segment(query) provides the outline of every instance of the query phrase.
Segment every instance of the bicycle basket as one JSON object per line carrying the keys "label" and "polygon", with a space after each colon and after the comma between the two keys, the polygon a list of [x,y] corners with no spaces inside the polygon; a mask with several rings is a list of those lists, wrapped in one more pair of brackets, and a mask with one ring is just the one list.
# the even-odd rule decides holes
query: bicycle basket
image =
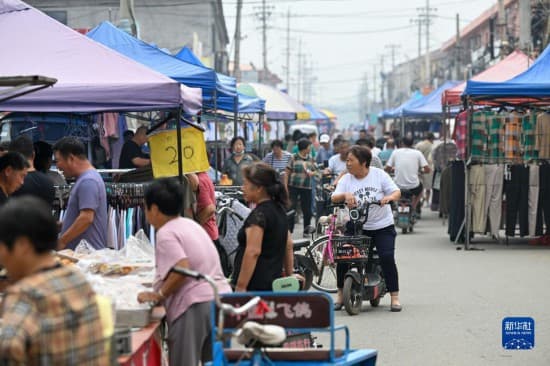
{"label": "bicycle basket", "polygon": [[361,260],[366,260],[368,257],[369,248],[372,238],[365,236],[334,236],[332,240],[334,259],[337,262],[341,262]]}

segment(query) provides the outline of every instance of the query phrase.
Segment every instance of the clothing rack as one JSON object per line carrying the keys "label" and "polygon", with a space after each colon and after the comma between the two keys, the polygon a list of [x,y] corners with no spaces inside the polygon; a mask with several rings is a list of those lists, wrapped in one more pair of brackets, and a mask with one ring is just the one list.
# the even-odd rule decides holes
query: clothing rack
{"label": "clothing rack", "polygon": [[[153,243],[154,241],[154,232],[151,226],[146,222],[144,214],[144,196],[146,188],[149,183],[114,183],[106,182],[105,185],[108,207],[109,233],[117,232],[109,236],[107,245],[116,249],[120,249],[124,247],[126,239],[137,232],[139,228],[143,229]],[[72,185],[63,185],[61,186],[55,186],[55,198],[53,208],[55,217],[60,218],[61,214],[66,208]],[[120,217],[122,213],[132,216],[126,220]],[[126,223],[130,223],[129,229]]]}
{"label": "clothing rack", "polygon": [[[466,109],[468,112],[468,117],[466,127],[466,154],[467,160],[464,165],[465,203],[465,216],[459,232],[457,238],[464,234],[465,248],[466,250],[470,249],[470,238],[472,219],[472,206],[470,186],[470,169],[473,162],[484,163],[489,163],[503,165],[537,163],[547,159],[539,159],[534,156],[523,156],[520,158],[515,157],[511,158],[504,153],[504,156],[479,156],[479,154],[473,154],[472,137],[472,129],[474,121],[474,112],[481,111],[494,110],[495,107],[490,107],[476,108],[467,98],[466,105]],[[545,110],[538,107],[530,108],[530,113],[536,115]],[[520,126],[519,132],[522,137],[526,135]],[[507,113],[514,113],[516,109],[511,110],[506,110]],[[517,145],[520,146],[521,142],[517,140]],[[506,243],[508,243],[508,236],[506,236]],[[523,109],[524,105],[519,108]],[[504,137],[508,136],[505,133]]]}

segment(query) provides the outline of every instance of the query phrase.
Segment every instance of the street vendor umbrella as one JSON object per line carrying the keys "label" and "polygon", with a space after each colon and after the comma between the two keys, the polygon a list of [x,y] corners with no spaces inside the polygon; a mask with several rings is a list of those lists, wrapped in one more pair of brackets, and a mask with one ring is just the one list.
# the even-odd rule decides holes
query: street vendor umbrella
{"label": "street vendor umbrella", "polygon": [[252,97],[259,97],[265,100],[266,115],[269,120],[306,120],[310,118],[310,112],[301,104],[287,94],[267,85],[258,83],[242,83],[238,85],[238,91],[243,94]]}

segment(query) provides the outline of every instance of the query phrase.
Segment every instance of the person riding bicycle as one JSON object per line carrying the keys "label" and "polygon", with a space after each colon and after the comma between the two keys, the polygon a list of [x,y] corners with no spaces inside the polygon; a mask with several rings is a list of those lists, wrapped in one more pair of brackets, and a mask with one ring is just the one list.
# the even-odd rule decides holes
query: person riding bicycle
{"label": "person riding bicycle", "polygon": [[385,168],[389,172],[395,169],[395,175],[394,180],[396,185],[402,190],[408,190],[412,195],[411,207],[412,212],[416,212],[416,207],[421,197],[423,187],[418,175],[419,171],[426,173],[430,173],[430,168],[424,156],[420,151],[413,148],[413,139],[409,137],[406,137],[402,139],[404,147],[396,150],[392,153]]}
{"label": "person riding bicycle", "polygon": [[[401,311],[401,305],[399,299],[398,273],[394,255],[396,234],[393,216],[389,202],[399,200],[401,192],[385,171],[370,166],[372,156],[370,150],[363,146],[353,146],[349,151],[346,164],[348,172],[340,179],[332,196],[332,201],[336,203],[344,202],[348,207],[355,207],[369,202],[380,201],[380,206],[373,206],[369,208],[368,220],[363,227],[363,234],[372,238],[379,255],[382,269],[391,297],[391,311],[396,312]],[[348,266],[344,264],[337,264],[337,299],[335,303],[335,310],[342,309],[344,277]]]}

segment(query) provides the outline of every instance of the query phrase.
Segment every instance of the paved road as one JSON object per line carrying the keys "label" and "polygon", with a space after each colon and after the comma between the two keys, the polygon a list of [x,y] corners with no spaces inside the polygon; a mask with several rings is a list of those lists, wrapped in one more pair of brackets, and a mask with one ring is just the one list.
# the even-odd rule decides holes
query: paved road
{"label": "paved road", "polygon": [[[415,233],[397,236],[397,260],[400,277],[401,299],[404,308],[401,313],[390,313],[389,308],[389,294],[384,298],[379,308],[372,308],[366,303],[360,316],[349,317],[345,311],[336,313],[336,323],[346,325],[350,328],[353,348],[373,348],[379,351],[378,365],[523,365],[550,365],[550,248],[529,246],[524,244],[506,245],[489,242],[474,245],[484,251],[457,251],[454,244],[450,242],[441,221],[432,213],[427,213],[415,228]],[[526,351],[505,351],[501,345],[502,319],[508,316],[529,316],[535,319],[535,349]],[[323,337],[322,342],[329,345]]]}

